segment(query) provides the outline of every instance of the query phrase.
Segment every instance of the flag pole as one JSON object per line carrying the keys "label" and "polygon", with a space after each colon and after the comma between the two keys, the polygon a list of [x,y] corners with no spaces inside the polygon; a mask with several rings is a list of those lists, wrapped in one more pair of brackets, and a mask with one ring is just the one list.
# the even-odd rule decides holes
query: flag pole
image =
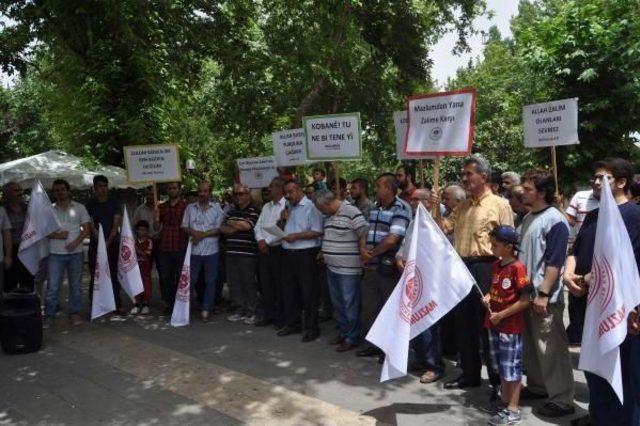
{"label": "flag pole", "polygon": [[[436,156],[435,161],[433,173],[433,188],[432,190],[434,194],[439,194],[440,188],[439,189],[440,183],[439,184],[440,176],[440,160],[441,160],[440,156]],[[439,205],[433,205],[432,208],[432,216],[438,220],[442,219]]]}

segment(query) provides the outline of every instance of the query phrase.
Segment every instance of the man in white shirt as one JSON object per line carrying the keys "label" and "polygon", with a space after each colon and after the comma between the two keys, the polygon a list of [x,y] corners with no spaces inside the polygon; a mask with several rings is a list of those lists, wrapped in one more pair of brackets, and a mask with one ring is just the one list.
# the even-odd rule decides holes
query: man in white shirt
{"label": "man in white shirt", "polygon": [[217,278],[219,271],[219,229],[223,222],[225,215],[218,203],[211,201],[211,183],[202,181],[198,186],[198,201],[190,204],[186,208],[181,226],[190,237],[192,242],[190,265],[191,288],[195,288],[200,274],[204,272],[205,285],[204,296],[201,308],[201,316],[204,322],[208,321],[213,308],[216,292]]}
{"label": "man in white shirt", "polygon": [[83,323],[80,313],[82,296],[81,283],[83,264],[83,241],[89,234],[91,227],[91,219],[84,205],[72,200],[69,183],[61,179],[54,181],[52,190],[56,201],[53,205],[53,209],[61,226],[60,230],[49,235],[48,281],[45,302],[45,320],[47,325],[51,325],[54,319],[58,303],[59,290],[63,282],[65,269],[67,273],[69,285],[69,296],[68,311],[72,325],[78,325]]}
{"label": "man in white shirt", "polygon": [[270,201],[263,206],[260,216],[254,228],[254,233],[259,249],[259,266],[260,288],[262,300],[262,314],[260,319],[256,322],[255,326],[264,326],[272,324],[278,329],[283,327],[285,322],[281,278],[281,264],[283,255],[282,246],[282,240],[265,229],[276,226],[281,214],[285,207],[286,201],[284,197],[284,180],[276,176],[271,182],[268,188]]}

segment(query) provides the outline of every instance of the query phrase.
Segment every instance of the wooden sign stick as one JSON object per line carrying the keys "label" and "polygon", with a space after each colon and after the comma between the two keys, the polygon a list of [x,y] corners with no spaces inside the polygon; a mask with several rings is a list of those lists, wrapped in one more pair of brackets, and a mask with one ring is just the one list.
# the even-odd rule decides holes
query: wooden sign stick
{"label": "wooden sign stick", "polygon": [[421,187],[425,188],[424,187],[425,185],[425,181],[424,164],[423,159],[420,159],[419,162],[419,171]]}
{"label": "wooden sign stick", "polygon": [[556,147],[554,144],[551,148],[551,152],[552,166],[554,179],[555,187],[555,193],[556,199],[557,199],[559,195],[558,174],[557,158]]}
{"label": "wooden sign stick", "polygon": [[339,200],[342,200],[341,193],[340,180],[339,167],[339,163],[334,161],[333,165],[335,174],[335,178],[336,190],[337,194],[336,195]]}

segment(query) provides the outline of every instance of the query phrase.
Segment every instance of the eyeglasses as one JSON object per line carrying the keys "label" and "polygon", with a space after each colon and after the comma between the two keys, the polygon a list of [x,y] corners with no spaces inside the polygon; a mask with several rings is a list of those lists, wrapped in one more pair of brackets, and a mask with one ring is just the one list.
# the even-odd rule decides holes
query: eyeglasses
{"label": "eyeglasses", "polygon": [[606,174],[597,174],[599,175],[595,175],[590,181],[592,184],[598,181],[601,181],[605,178],[603,177],[607,177],[608,181],[610,182],[614,180],[614,178],[612,175]]}

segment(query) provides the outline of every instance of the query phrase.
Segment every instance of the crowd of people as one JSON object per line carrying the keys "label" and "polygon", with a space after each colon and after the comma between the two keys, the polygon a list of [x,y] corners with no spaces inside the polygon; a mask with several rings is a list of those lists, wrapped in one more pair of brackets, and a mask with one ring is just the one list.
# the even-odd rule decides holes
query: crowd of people
{"label": "crowd of people", "polygon": [[[466,158],[458,180],[437,191],[416,182],[413,167],[403,164],[393,173],[383,173],[375,179],[372,200],[368,180],[328,181],[323,170],[315,170],[310,186],[290,176],[273,178],[261,207],[244,184],[234,184],[232,203],[214,201],[210,182],[199,182],[195,201],[186,203],[178,182],[163,185],[165,200],[156,206],[151,188],[147,190],[146,201],[135,209],[132,220],[144,290],[130,311],[123,310],[117,274],[111,273],[118,315],[149,315],[152,301],[152,268],[157,267],[163,314],[171,315],[187,243],[191,241],[190,277],[201,321],[226,311],[226,320],[258,327],[273,326],[278,337],[301,333],[301,342],[311,342],[320,336],[319,322],[333,314],[337,333],[330,342],[338,352],[355,351],[357,356],[385,359],[380,349],[363,340],[399,280],[407,258],[414,215],[420,203],[430,211],[477,282],[485,297],[473,291],[441,320],[411,341],[413,368],[420,371],[420,383],[433,383],[444,377],[445,357],[458,362],[462,374],[444,384],[445,389],[462,389],[481,386],[481,370],[484,363],[490,380],[490,424],[517,424],[522,420],[519,407],[520,399],[545,399],[537,414],[551,419],[574,414],[574,376],[569,347],[581,343],[601,187],[609,183],[632,242],[636,262],[640,262],[640,207],[630,199],[634,168],[624,159],[610,159],[594,163],[590,190],[577,192],[565,208],[557,196],[553,175],[546,171],[492,173],[490,165],[480,154]],[[44,311],[46,324],[52,325],[59,309],[59,293],[65,273],[69,284],[68,313],[73,324],[83,324],[81,282],[83,263],[82,241],[89,236],[89,268],[95,267],[99,224],[104,231],[111,271],[116,271],[123,207],[109,195],[108,180],[103,176],[95,177],[93,197],[85,206],[73,200],[69,184],[61,179],[53,182],[54,209],[62,228],[49,236],[48,275]],[[590,392],[590,414],[593,424],[639,425],[640,419],[640,327],[637,309],[628,316],[629,335],[621,347],[625,399],[621,405],[610,385],[600,377],[585,372]],[[15,255],[27,212],[18,183],[5,184],[0,219],[5,274],[0,274],[5,292],[17,287],[32,287],[42,277],[32,277]],[[568,292],[569,327],[564,327],[565,288]],[[526,388],[519,385],[526,370]],[[224,310],[223,293],[230,297]]]}

